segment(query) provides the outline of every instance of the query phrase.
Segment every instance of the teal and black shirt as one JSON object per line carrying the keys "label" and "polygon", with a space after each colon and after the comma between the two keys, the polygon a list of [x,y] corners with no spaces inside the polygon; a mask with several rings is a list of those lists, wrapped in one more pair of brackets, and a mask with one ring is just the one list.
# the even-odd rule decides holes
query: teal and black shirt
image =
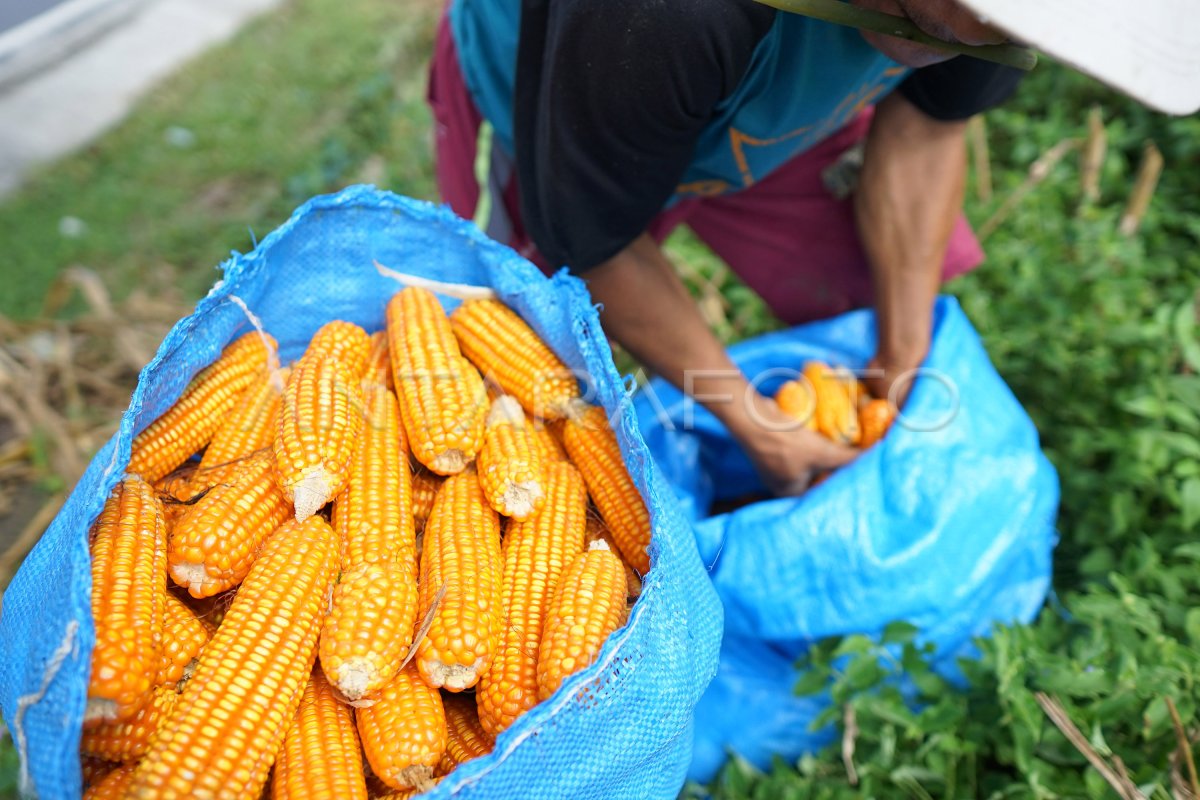
{"label": "teal and black shirt", "polygon": [[897,87],[917,107],[938,120],[964,119],[1005,100],[1019,82],[1019,71],[963,57],[914,71],[898,65],[867,44],[856,30],[781,12],[750,0],[453,0],[449,17],[461,66],[475,105],[492,125],[499,145],[515,158],[522,216],[527,232],[550,263],[565,263],[583,271],[611,257],[642,233],[655,214],[682,197],[716,195],[743,189],[827,137]]}

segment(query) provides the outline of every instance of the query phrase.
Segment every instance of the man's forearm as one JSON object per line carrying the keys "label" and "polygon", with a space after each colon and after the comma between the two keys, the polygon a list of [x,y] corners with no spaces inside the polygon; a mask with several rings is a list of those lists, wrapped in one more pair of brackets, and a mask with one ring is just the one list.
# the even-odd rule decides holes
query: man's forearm
{"label": "man's forearm", "polygon": [[708,327],[691,296],[657,243],[644,234],[611,259],[585,274],[592,297],[602,305],[601,318],[607,333],[643,365],[704,405],[736,434],[746,423],[746,400],[754,393],[748,391],[748,382],[729,357],[724,347]]}
{"label": "man's forearm", "polygon": [[947,246],[962,206],[966,166],[964,133],[965,123],[933,121],[897,93],[880,102],[868,136],[855,207],[859,233],[873,272],[879,335],[877,361],[889,371],[917,368],[927,353],[931,333],[933,304],[937,296]]}

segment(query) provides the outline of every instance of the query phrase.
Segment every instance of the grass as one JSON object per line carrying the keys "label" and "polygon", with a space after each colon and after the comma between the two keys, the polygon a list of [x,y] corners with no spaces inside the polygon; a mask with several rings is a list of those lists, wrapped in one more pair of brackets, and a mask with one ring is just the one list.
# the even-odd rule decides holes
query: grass
{"label": "grass", "polygon": [[[988,116],[996,198],[984,202],[969,194],[968,214],[977,225],[988,220],[1026,179],[1029,165],[1065,138],[1084,136],[1086,111],[1097,103],[1105,113],[1110,146],[1097,203],[1080,201],[1078,156],[1067,156],[1044,177],[988,239],[986,266],[947,288],[959,297],[1000,370],[1036,421],[1064,484],[1055,586],[1066,614],[1049,607],[1033,625],[999,629],[962,693],[936,684],[938,717],[905,717],[901,702],[870,705],[859,694],[859,770],[877,797],[1115,797],[1041,715],[1033,693],[1052,691],[1102,751],[1119,754],[1150,795],[1162,798],[1174,742],[1165,699],[1171,697],[1190,726],[1200,702],[1200,581],[1194,537],[1200,509],[1200,351],[1194,303],[1200,280],[1200,121],[1154,115],[1064,70],[1041,66],[1011,105]],[[2,315],[36,315],[48,288],[63,268],[80,263],[99,272],[117,296],[159,275],[176,277],[189,298],[196,298],[217,278],[213,269],[231,249],[247,250],[309,196],[363,181],[415,197],[434,197],[428,112],[424,103],[425,66],[437,13],[435,5],[391,0],[294,0],[149,94],[127,121],[85,151],[40,172],[21,193],[0,204],[0,238],[7,244]],[[763,304],[685,230],[668,244],[707,317],[726,342],[775,327]],[[722,798],[854,797],[865,790],[848,786],[839,753],[833,751],[762,774],[734,763],[712,791]],[[1164,151],[1168,168],[1137,237],[1115,231],[1145,142],[1151,138]],[[0,797],[12,789],[15,763],[10,743],[0,738]]]}
{"label": "grass", "polygon": [[429,117],[424,101],[425,65],[436,18],[435,4],[381,0],[298,0],[248,26],[233,42],[205,54],[148,95],[124,123],[82,152],[39,172],[17,195],[0,204],[0,240],[6,241],[5,272],[13,277],[0,297],[0,314],[18,318],[36,314],[51,283],[63,268],[81,263],[98,271],[118,298],[148,275],[171,264],[187,296],[198,297],[218,278],[213,269],[231,250],[248,251],[255,240],[279,225],[306,198],[356,181],[370,182],[414,197],[433,198]]}

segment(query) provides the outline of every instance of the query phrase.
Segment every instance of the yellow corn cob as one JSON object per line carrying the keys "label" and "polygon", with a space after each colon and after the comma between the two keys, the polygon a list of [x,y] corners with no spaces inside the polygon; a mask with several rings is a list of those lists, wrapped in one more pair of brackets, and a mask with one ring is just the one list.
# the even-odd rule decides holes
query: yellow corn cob
{"label": "yellow corn cob", "polygon": [[288,519],[267,541],[241,587],[220,628],[207,645],[173,712],[160,728],[158,737],[140,765],[129,792],[129,797],[252,797],[262,790],[314,664],[320,627],[338,565],[338,549],[335,534],[319,516],[301,523]]}
{"label": "yellow corn cob", "polygon": [[386,385],[390,389],[394,389],[389,343],[386,330],[380,330],[370,335],[370,348],[363,380]]}
{"label": "yellow corn cob", "polygon": [[562,427],[563,443],[572,463],[579,469],[595,504],[615,540],[623,558],[643,576],[648,572],[650,565],[647,551],[651,538],[651,529],[648,511],[640,494],[625,466],[617,439],[609,425],[604,408],[589,405],[578,417],[568,419]]}
{"label": "yellow corn cob", "polygon": [[865,448],[869,447],[883,439],[889,429],[893,419],[893,411],[890,401],[883,399],[873,399],[859,409],[859,416],[861,435],[860,447]]}
{"label": "yellow corn cob", "polygon": [[846,444],[858,444],[860,437],[856,405],[852,396],[854,378],[848,371],[832,369],[823,363],[813,361],[805,365],[803,375],[815,393],[817,430],[829,439]]}
{"label": "yellow corn cob", "polygon": [[516,313],[498,300],[470,300],[461,304],[449,317],[464,353],[490,380],[494,381],[506,392],[514,396],[529,413],[541,419],[556,419],[567,415],[570,407],[579,400],[578,382],[573,374],[554,353]]}
{"label": "yellow corn cob", "polygon": [[320,662],[330,681],[349,699],[355,700],[378,691],[397,671],[409,652],[417,616],[417,565],[414,524],[411,509],[412,490],[407,459],[407,449],[399,423],[396,399],[384,385],[364,381],[365,413],[364,427],[351,466],[349,487],[334,502],[333,522],[343,545],[343,575],[333,595],[333,606],[321,635]]}
{"label": "yellow corn cob", "polygon": [[396,789],[427,788],[447,745],[447,724],[441,693],[424,682],[411,662],[385,686],[374,704],[356,709],[356,718],[364,752],[372,770],[384,783]]}
{"label": "yellow corn cob", "polygon": [[552,592],[567,564],[583,551],[587,512],[587,494],[583,479],[572,465],[560,461],[547,469],[547,498],[545,508],[531,519],[511,522],[504,539],[504,584],[503,599],[506,622],[500,646],[480,681],[477,696],[480,724],[493,737],[506,729],[521,715],[538,702],[538,652],[544,622],[552,597]]}
{"label": "yellow corn cob", "polygon": [[524,519],[536,513],[544,503],[544,464],[541,451],[519,403],[511,396],[506,395],[495,399],[488,417],[485,443],[477,457],[477,470],[481,486],[489,503],[498,513],[517,519]]}
{"label": "yellow corn cob", "polygon": [[289,516],[290,507],[279,488],[273,452],[264,450],[245,460],[230,482],[218,484],[188,510],[174,527],[168,550],[169,572],[175,583],[187,589],[193,597],[211,596],[236,586],[246,576],[263,541]]}
{"label": "yellow corn cob", "polygon": [[529,420],[528,428],[532,433],[536,443],[541,453],[543,462],[547,464],[557,461],[570,461],[561,441],[560,435],[557,431],[561,428],[561,423],[556,423],[552,426],[544,421],[536,420]]}
{"label": "yellow corn cob", "polygon": [[427,520],[433,508],[435,497],[443,481],[442,477],[422,469],[412,474],[412,489],[413,497],[412,508],[415,521],[423,525]]}
{"label": "yellow corn cob", "polygon": [[190,675],[202,648],[209,640],[214,629],[201,621],[191,609],[171,592],[165,594],[165,609],[163,641],[155,685],[166,685],[174,690],[179,682]]}
{"label": "yellow corn cob", "polygon": [[445,480],[437,496],[432,513],[425,526],[419,587],[420,599],[418,619],[424,620],[443,588],[444,592],[427,633],[418,646],[416,665],[428,685],[459,691],[473,686],[486,668],[498,643],[504,621],[499,517],[487,503],[473,469]]}
{"label": "yellow corn cob", "polygon": [[335,677],[337,689],[351,701],[377,693],[396,673],[407,656],[411,645],[416,621],[417,587],[415,560],[411,566],[403,567],[395,563],[366,563],[355,566],[344,572],[333,593],[331,610],[325,621],[320,640],[320,662]]}
{"label": "yellow corn cob", "polygon": [[638,574],[621,555],[618,547],[611,533],[597,515],[589,513],[585,542],[589,547],[595,540],[603,540],[607,547],[620,559],[625,575],[627,599],[628,604],[635,602],[640,596],[642,588],[642,581]]}
{"label": "yellow corn cob", "polygon": [[271,447],[277,427],[283,389],[290,375],[290,368],[285,367],[277,370],[264,369],[256,378],[254,383],[242,394],[237,404],[214,434],[200,461],[200,469],[207,469],[246,457],[261,449]]}
{"label": "yellow corn cob", "polygon": [[546,615],[537,664],[538,700],[545,700],[556,691],[564,679],[589,665],[594,661],[610,634],[622,625],[626,608],[626,585],[623,564],[603,540],[596,540],[570,563],[558,582]]}
{"label": "yellow corn cob", "polygon": [[348,481],[350,463],[362,421],[362,394],[358,378],[352,378],[337,361],[327,358],[301,358],[294,367],[284,393],[274,444],[274,449],[284,495],[294,504],[296,520],[303,521],[315,513],[344,489]]}
{"label": "yellow corn cob", "polygon": [[364,376],[371,348],[371,337],[358,325],[340,320],[334,320],[322,326],[313,336],[305,352],[305,357],[320,357],[331,358],[341,364],[351,378],[356,381]]}
{"label": "yellow corn cob", "polygon": [[486,394],[480,374],[461,354],[449,322],[435,295],[424,289],[406,288],[394,295],[387,306],[387,325],[394,377],[403,423],[414,457],[432,471],[444,475],[460,473],[472,461],[482,445],[486,410]]}
{"label": "yellow corn cob", "polygon": [[335,800],[367,800],[367,789],[363,766],[363,757],[352,709],[338,700],[333,690],[319,668],[314,669],[275,763],[271,786],[271,800],[287,800],[291,798]]}
{"label": "yellow corn cob", "polygon": [[394,394],[379,383],[364,382],[361,432],[351,461],[347,488],[334,500],[332,517],[333,525],[344,545],[343,568],[369,563],[401,563],[409,566],[415,559],[414,528],[412,509],[412,477],[408,466],[407,445],[400,423],[397,402]]}
{"label": "yellow corn cob", "polygon": [[475,697],[469,694],[445,694],[443,698],[447,722],[448,737],[446,750],[435,771],[438,776],[444,776],[463,763],[492,752],[493,741],[480,725],[477,710]]}
{"label": "yellow corn cob", "polygon": [[80,748],[81,753],[113,761],[131,761],[142,757],[149,749],[161,724],[174,708],[178,696],[174,686],[158,686],[153,691],[148,702],[126,721],[105,723],[85,729],[82,736]]}
{"label": "yellow corn cob", "polygon": [[240,396],[266,366],[276,345],[269,335],[251,332],[237,339],[226,348],[215,362],[197,374],[188,385],[177,402],[134,439],[128,471],[152,482],[168,474],[207,444],[221,424],[237,404]]}
{"label": "yellow corn cob", "polygon": [[817,431],[816,406],[816,398],[814,390],[803,380],[791,380],[784,383],[777,392],[774,399],[782,412],[803,423],[803,427],[810,430]]}
{"label": "yellow corn cob", "polygon": [[115,487],[91,531],[92,579],[91,607],[95,626],[95,647],[92,653],[85,722],[128,720],[148,701],[157,673],[162,640],[166,598],[166,526],[162,506],[149,483],[130,475]]}
{"label": "yellow corn cob", "polygon": [[127,796],[126,792],[131,783],[137,765],[133,763],[119,765],[105,775],[102,779],[90,786],[83,796],[83,800],[121,800]]}

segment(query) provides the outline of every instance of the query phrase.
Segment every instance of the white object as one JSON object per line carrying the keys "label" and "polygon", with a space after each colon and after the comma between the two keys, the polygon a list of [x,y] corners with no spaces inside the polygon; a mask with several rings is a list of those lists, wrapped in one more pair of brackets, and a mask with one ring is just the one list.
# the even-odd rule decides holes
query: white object
{"label": "white object", "polygon": [[1152,108],[1172,114],[1190,114],[1200,109],[1200,6],[1193,0],[960,0],[961,4],[1022,43],[1043,52],[1131,96]]}

